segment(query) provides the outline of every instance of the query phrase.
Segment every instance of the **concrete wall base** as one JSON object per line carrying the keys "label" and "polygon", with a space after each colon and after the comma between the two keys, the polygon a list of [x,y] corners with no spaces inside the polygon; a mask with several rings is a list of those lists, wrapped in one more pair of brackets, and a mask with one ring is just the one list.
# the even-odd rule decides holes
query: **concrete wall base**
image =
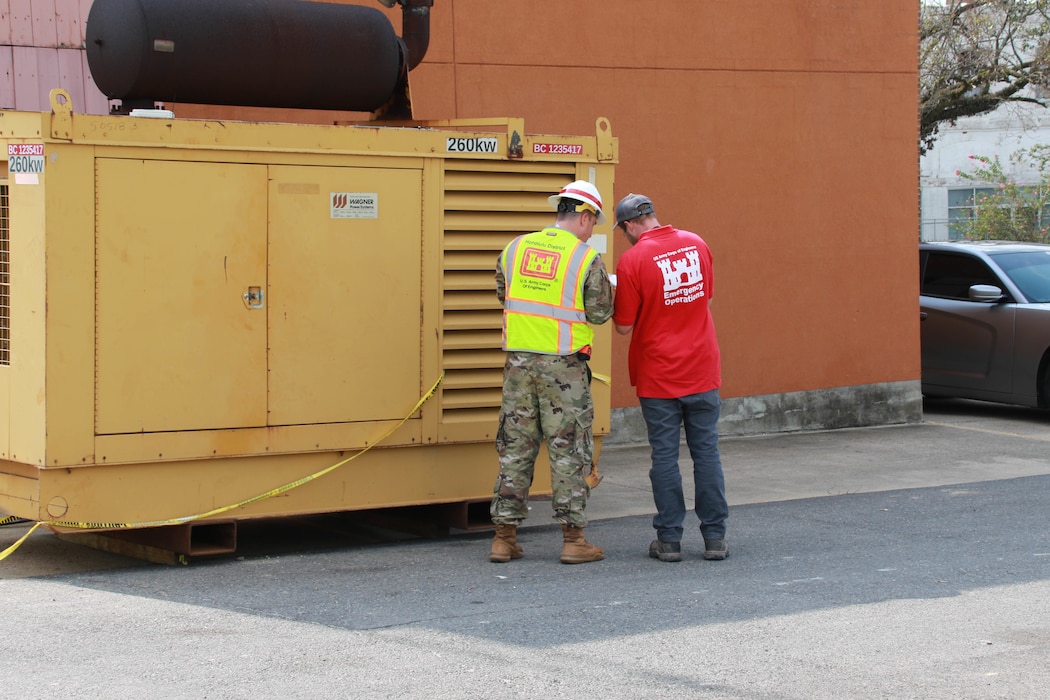
{"label": "concrete wall base", "polygon": [[[719,428],[720,436],[725,437],[913,423],[922,422],[922,397],[919,379],[907,381],[852,386],[797,392],[723,399]],[[647,444],[646,428],[639,406],[611,410],[611,433],[603,439],[603,445]]]}

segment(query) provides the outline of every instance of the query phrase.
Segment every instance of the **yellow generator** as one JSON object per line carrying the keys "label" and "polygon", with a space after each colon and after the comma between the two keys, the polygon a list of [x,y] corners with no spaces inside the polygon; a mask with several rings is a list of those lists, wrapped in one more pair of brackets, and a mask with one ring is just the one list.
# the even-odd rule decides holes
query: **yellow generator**
{"label": "yellow generator", "polygon": [[[0,112],[0,365],[0,513],[43,522],[57,532],[160,529],[167,548],[189,555],[234,550],[237,520],[445,503],[453,526],[485,522],[497,465],[493,442],[502,393],[501,309],[494,292],[494,261],[512,237],[548,226],[555,216],[546,198],[572,179],[588,179],[611,198],[617,146],[606,119],[597,119],[594,136],[529,135],[520,119],[331,126],[179,119],[158,110],[112,116],[75,115],[66,91],[51,91],[51,113]],[[596,443],[609,429],[609,389],[594,382]],[[609,325],[597,329],[594,374],[610,374]],[[550,493],[549,469],[538,464],[533,494]],[[606,235],[591,240],[604,253]]]}

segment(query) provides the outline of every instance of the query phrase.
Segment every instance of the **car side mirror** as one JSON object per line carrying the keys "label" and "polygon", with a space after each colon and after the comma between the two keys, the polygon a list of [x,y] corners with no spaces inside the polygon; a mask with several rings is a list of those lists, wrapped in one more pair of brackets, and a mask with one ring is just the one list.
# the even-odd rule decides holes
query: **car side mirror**
{"label": "car side mirror", "polygon": [[993,303],[1002,300],[1004,296],[1002,289],[995,285],[979,284],[969,286],[968,296],[971,301],[987,303]]}

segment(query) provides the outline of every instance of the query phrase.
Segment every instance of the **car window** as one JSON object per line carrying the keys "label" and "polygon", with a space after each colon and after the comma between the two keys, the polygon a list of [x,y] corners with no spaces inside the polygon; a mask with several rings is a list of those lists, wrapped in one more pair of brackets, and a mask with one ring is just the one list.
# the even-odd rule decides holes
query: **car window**
{"label": "car window", "polygon": [[965,300],[969,299],[969,287],[976,284],[989,284],[1003,288],[1003,285],[992,271],[982,260],[968,255],[935,251],[930,251],[926,263],[920,292],[925,295]]}
{"label": "car window", "polygon": [[1011,279],[1030,302],[1037,303],[1043,303],[1050,302],[1050,253],[1039,251],[1035,252],[1016,252],[996,254],[994,260]]}

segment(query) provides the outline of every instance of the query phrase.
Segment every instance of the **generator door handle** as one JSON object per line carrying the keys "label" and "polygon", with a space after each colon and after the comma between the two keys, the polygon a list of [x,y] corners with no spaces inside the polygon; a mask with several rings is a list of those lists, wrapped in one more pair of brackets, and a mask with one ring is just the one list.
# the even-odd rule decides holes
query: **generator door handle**
{"label": "generator door handle", "polygon": [[248,309],[262,309],[264,305],[264,292],[262,288],[257,286],[249,286],[248,291],[243,294],[244,303]]}

